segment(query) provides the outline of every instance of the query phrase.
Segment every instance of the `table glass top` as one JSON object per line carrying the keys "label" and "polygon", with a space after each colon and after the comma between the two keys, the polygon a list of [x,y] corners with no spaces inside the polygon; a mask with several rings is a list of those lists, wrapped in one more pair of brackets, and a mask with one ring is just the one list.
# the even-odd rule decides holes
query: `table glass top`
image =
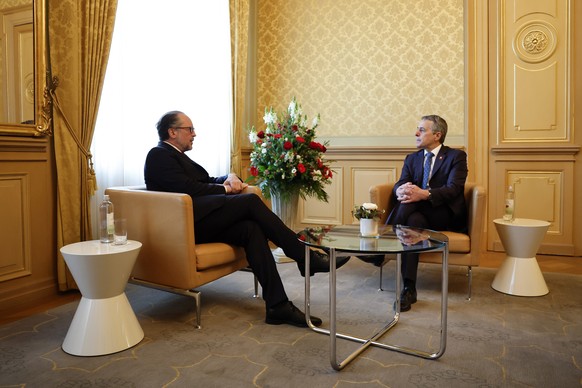
{"label": "table glass top", "polygon": [[298,233],[301,241],[310,246],[326,250],[331,249],[348,252],[389,254],[390,253],[420,252],[438,249],[444,247],[448,240],[447,236],[441,233],[426,229],[415,228],[399,225],[379,225],[379,237],[360,237],[359,225],[343,225],[341,226],[307,228]]}

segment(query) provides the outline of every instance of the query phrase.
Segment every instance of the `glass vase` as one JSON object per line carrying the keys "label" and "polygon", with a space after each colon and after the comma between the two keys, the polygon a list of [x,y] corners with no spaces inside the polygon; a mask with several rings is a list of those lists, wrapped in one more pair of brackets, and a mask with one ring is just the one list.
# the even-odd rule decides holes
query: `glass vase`
{"label": "glass vase", "polygon": [[299,194],[297,192],[296,194],[292,194],[290,200],[285,200],[277,195],[271,195],[271,204],[272,210],[283,222],[288,227],[293,230],[294,230],[296,216],[297,214]]}
{"label": "glass vase", "polygon": [[[291,199],[285,200],[277,195],[271,194],[271,207],[273,212],[281,219],[284,224],[292,230],[294,230],[298,206],[299,194],[298,193],[291,195]],[[277,248],[272,251],[274,258],[277,263],[284,263],[293,261],[291,258],[287,257],[281,248]]]}

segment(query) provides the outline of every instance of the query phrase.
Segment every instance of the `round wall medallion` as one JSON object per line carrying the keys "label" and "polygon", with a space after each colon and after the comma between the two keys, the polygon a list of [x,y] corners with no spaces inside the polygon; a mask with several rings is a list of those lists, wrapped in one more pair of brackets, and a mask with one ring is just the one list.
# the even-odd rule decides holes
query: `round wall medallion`
{"label": "round wall medallion", "polygon": [[524,25],[518,30],[513,43],[514,52],[523,61],[531,63],[535,63],[543,61],[553,54],[557,45],[557,35],[553,27],[545,22],[535,21]]}
{"label": "round wall medallion", "polygon": [[35,90],[34,85],[35,87],[34,80],[34,75],[35,74],[31,73],[25,76],[24,83],[24,96],[27,102],[33,104],[34,102]]}

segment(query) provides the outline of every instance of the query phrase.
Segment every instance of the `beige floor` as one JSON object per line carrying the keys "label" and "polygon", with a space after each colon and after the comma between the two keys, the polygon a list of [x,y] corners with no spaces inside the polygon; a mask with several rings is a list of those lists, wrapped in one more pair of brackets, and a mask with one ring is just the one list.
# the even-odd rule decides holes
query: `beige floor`
{"label": "beige floor", "polygon": [[[46,300],[36,306],[18,311],[14,311],[0,317],[0,325],[24,318],[31,315],[80,299],[80,294],[76,291],[71,291]],[[552,272],[576,274],[582,275],[582,257],[550,256],[552,255],[537,255],[537,259],[542,272]],[[487,252],[482,258],[480,266],[488,268],[499,268],[505,256],[504,252]]]}

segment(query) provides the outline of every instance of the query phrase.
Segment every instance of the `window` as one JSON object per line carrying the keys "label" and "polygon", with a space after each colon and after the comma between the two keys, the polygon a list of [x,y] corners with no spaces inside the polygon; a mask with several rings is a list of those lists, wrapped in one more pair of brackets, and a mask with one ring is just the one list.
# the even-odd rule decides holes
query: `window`
{"label": "window", "polygon": [[[155,125],[164,113],[171,110],[181,110],[192,119],[197,134],[193,148],[188,155],[206,168],[212,177],[229,173],[230,157],[231,108],[231,72],[229,6],[227,0],[213,1],[174,0],[166,2],[119,0],[111,51],[91,150],[98,183],[98,190],[93,200],[94,233],[96,231],[97,209],[105,189],[112,186],[143,184],[143,166],[147,152],[159,142]],[[139,13],[134,9],[139,6]]]}

